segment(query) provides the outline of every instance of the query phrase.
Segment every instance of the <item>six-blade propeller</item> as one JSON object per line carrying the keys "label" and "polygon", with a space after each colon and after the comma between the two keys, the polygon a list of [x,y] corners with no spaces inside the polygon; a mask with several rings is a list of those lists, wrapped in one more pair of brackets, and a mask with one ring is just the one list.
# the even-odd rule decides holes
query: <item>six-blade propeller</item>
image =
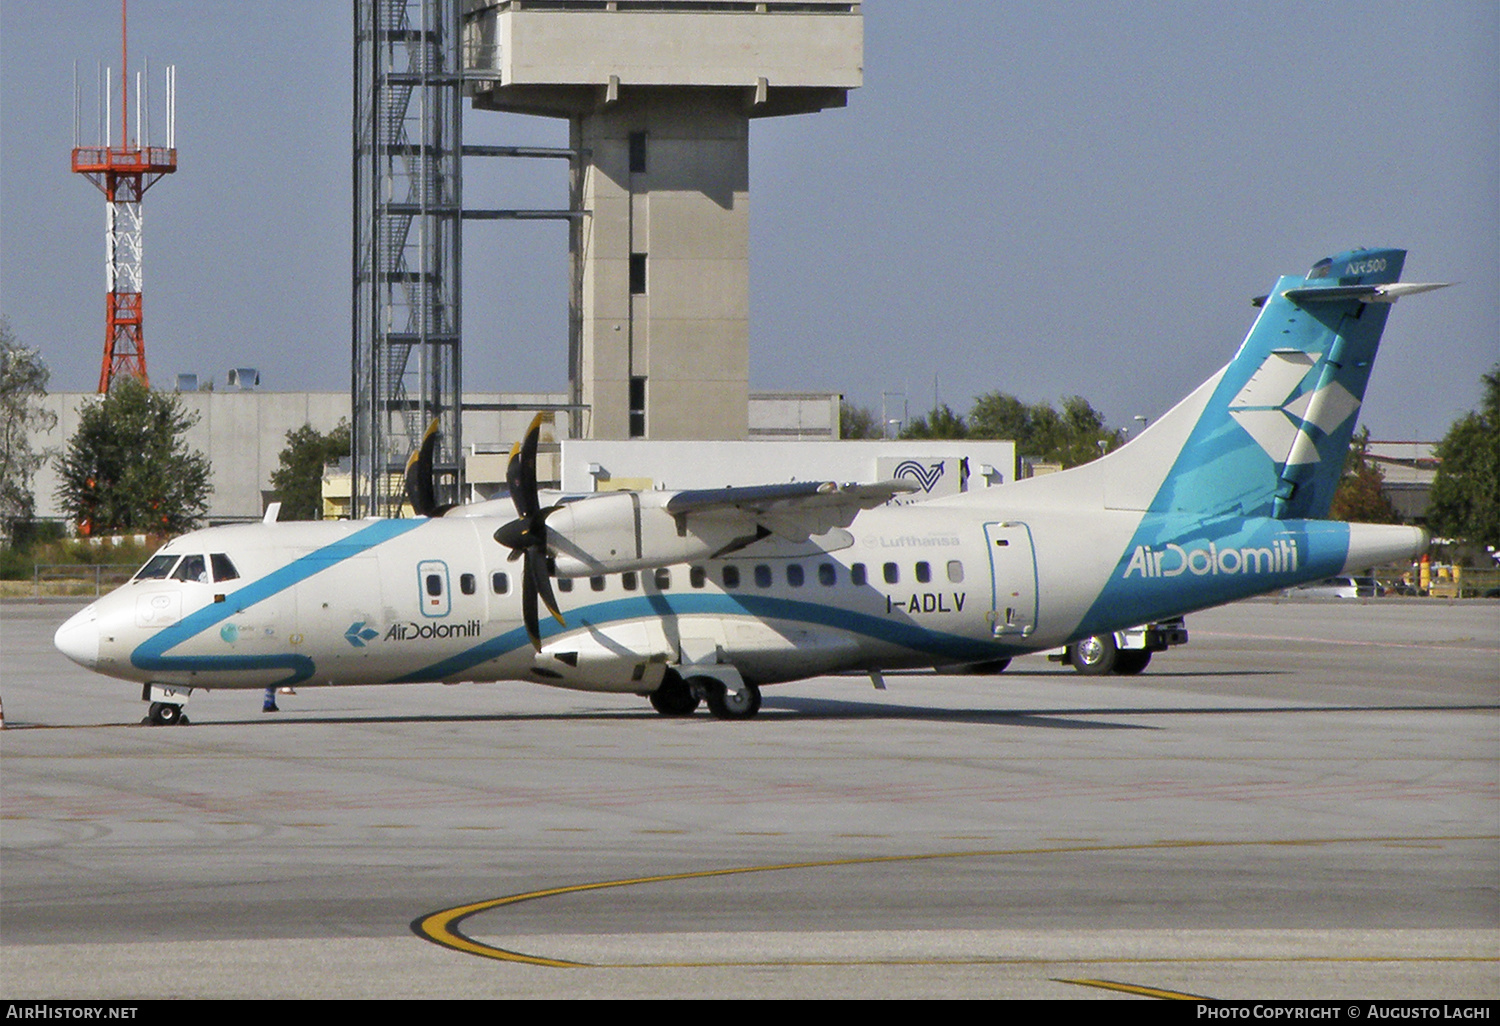
{"label": "six-blade propeller", "polygon": [[[518,518],[497,529],[494,539],[511,550],[510,560],[523,559],[522,588],[523,620],[533,647],[540,651],[538,600],[560,624],[565,625],[551,585],[545,520],[558,506],[541,507],[538,495],[536,460],[540,428],[545,415],[539,413],[533,420],[522,442],[512,448],[506,476],[508,487]],[[438,421],[434,420],[429,426],[418,449],[409,456],[404,475],[405,492],[413,511],[419,516],[440,517],[455,505],[437,503],[433,471],[434,454],[440,437]]]}
{"label": "six-blade propeller", "polygon": [[537,445],[544,414],[539,413],[533,420],[523,441],[512,450],[506,476],[511,497],[516,509],[517,518],[498,529],[494,535],[496,541],[511,550],[510,560],[523,559],[522,590],[523,621],[534,648],[540,651],[538,600],[542,602],[559,624],[566,625],[552,589],[548,563],[546,518],[559,506],[541,507],[538,496],[536,468]]}

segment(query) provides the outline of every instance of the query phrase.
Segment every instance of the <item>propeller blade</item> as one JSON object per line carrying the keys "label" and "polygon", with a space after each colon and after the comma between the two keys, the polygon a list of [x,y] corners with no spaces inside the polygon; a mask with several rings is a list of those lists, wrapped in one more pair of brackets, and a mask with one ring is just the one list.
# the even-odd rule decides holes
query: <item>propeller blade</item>
{"label": "propeller blade", "polygon": [[540,430],[545,414],[539,412],[531,423],[519,449],[514,449],[507,469],[507,483],[519,517],[526,518],[538,511],[539,503],[536,470],[536,461]]}
{"label": "propeller blade", "polygon": [[546,519],[558,506],[540,507],[536,468],[540,430],[545,414],[537,413],[522,442],[512,448],[506,474],[507,485],[517,514],[516,519],[495,530],[494,539],[510,550],[509,561],[524,558],[522,577],[522,611],[527,633],[535,649],[541,651],[538,604],[542,603],[561,626],[567,625],[559,609],[548,573]]}
{"label": "propeller blade", "polygon": [[506,476],[507,488],[517,512],[517,517],[523,519],[534,511],[534,503],[528,507],[520,456],[521,446],[519,441],[512,446],[507,467]]}
{"label": "propeller blade", "polygon": [[541,644],[537,606],[537,592],[536,585],[530,572],[522,572],[522,607],[523,619],[527,633],[535,650],[540,652]]}
{"label": "propeller blade", "polygon": [[434,453],[440,437],[439,420],[435,418],[429,425],[418,448],[409,456],[404,473],[404,483],[406,496],[414,512],[420,516],[437,516],[438,505],[436,501],[432,470]]}
{"label": "propeller blade", "polygon": [[438,444],[442,437],[439,429],[440,419],[434,418],[425,431],[418,449],[409,456],[404,473],[404,484],[406,496],[413,511],[417,516],[439,517],[455,507],[456,503],[439,503],[436,498],[434,458]]}
{"label": "propeller blade", "polygon": [[566,626],[566,622],[558,607],[547,568],[545,554],[538,554],[534,556],[528,555],[528,573],[534,576],[538,595],[554,619],[562,626]]}

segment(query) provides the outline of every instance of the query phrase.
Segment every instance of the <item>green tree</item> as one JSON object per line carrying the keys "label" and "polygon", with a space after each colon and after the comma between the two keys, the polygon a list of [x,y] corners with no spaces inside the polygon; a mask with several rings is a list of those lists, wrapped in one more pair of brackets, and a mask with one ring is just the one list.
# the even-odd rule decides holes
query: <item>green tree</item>
{"label": "green tree", "polygon": [[8,524],[30,520],[34,511],[33,476],[48,457],[49,453],[32,450],[31,436],[34,432],[49,430],[56,424],[56,417],[41,406],[50,374],[38,351],[20,346],[7,321],[0,320],[0,518]]}
{"label": "green tree", "polygon": [[1384,479],[1380,468],[1368,460],[1369,430],[1363,426],[1352,438],[1340,482],[1331,503],[1330,518],[1341,521],[1371,523],[1396,523],[1401,519],[1382,489]]}
{"label": "green tree", "polygon": [[1107,428],[1102,415],[1082,396],[1064,397],[1061,412],[1045,401],[1028,405],[1014,396],[1001,392],[991,392],[977,398],[969,414],[968,423],[970,437],[1014,440],[1020,455],[1069,467],[1087,463],[1122,443],[1121,433]]}
{"label": "green tree", "polygon": [[123,378],[106,396],[82,409],[79,425],[58,464],[62,482],[57,492],[60,503],[84,534],[145,533],[178,533],[190,528],[205,514],[211,489],[209,461],[203,454],[189,448],[182,436],[198,419],[184,410],[178,397],[150,390],[135,378]]}
{"label": "green tree", "polygon": [[916,418],[903,427],[899,437],[905,439],[961,439],[969,436],[968,428],[963,417],[955,414],[945,403],[933,410],[929,415]]}
{"label": "green tree", "polygon": [[877,439],[883,437],[878,416],[869,409],[841,401],[840,406],[840,439]]}
{"label": "green tree", "polygon": [[1438,534],[1464,539],[1479,545],[1500,547],[1500,363],[1482,377],[1484,391],[1479,410],[1467,414],[1454,423],[1436,449],[1439,466],[1432,490],[1428,518],[1428,525]]}
{"label": "green tree", "polygon": [[287,446],[281,451],[279,468],[271,475],[271,483],[282,503],[281,520],[314,520],[322,518],[322,480],[326,466],[350,455],[351,448],[350,425],[343,419],[333,430],[325,434],[318,431],[308,424],[286,434]]}

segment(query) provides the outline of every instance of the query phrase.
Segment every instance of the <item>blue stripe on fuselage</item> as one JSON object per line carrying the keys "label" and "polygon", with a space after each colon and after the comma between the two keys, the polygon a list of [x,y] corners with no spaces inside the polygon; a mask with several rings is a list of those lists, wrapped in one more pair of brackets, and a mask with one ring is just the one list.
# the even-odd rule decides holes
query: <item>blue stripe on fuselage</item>
{"label": "blue stripe on fuselage", "polygon": [[154,634],[131,653],[131,664],[144,670],[211,672],[284,668],[292,672],[285,680],[277,682],[277,686],[298,684],[310,678],[316,670],[313,660],[305,655],[289,652],[260,655],[168,656],[164,653],[225,620],[313,576],[426,523],[426,519],[380,520],[346,537],[307,554],[226,595],[226,601],[212,603]]}
{"label": "blue stripe on fuselage", "polygon": [[[649,593],[640,597],[615,600],[567,611],[570,626],[563,627],[548,619],[539,625],[543,641],[582,627],[608,628],[611,624],[670,616],[709,615],[725,617],[745,616],[764,621],[781,621],[820,626],[871,638],[932,656],[935,662],[975,662],[1019,654],[1026,650],[944,632],[938,632],[891,618],[861,613],[835,606],[757,595]],[[446,679],[530,645],[524,628],[513,630],[416,671],[393,679],[389,683],[413,683]]]}

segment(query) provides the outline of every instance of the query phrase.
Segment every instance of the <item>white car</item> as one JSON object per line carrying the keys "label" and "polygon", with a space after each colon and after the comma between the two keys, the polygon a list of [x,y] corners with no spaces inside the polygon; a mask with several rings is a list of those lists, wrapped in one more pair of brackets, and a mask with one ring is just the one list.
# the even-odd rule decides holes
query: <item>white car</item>
{"label": "white car", "polygon": [[1335,576],[1316,582],[1286,590],[1283,595],[1289,597],[1332,598],[1360,598],[1375,597],[1380,594],[1380,588],[1373,577]]}

